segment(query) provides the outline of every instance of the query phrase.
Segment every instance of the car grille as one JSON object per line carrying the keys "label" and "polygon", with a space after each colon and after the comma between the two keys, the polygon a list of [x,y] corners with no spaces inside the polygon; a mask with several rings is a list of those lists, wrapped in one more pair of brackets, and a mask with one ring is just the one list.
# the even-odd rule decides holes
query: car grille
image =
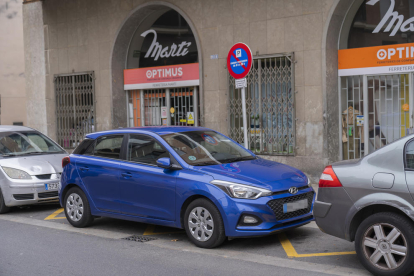
{"label": "car grille", "polygon": [[38,193],[39,200],[40,199],[49,198],[53,197],[57,197],[58,195],[58,191],[54,191],[50,192]]}
{"label": "car grille", "polygon": [[41,175],[37,175],[35,176],[39,179],[51,179],[51,174],[45,174]]}
{"label": "car grille", "polygon": [[34,194],[13,194],[13,197],[17,200],[27,200],[34,199]]}
{"label": "car grille", "polygon": [[[304,215],[310,212],[314,195],[314,192],[307,192],[309,193],[305,193],[293,196],[277,199],[272,200],[267,203],[267,205],[271,208],[275,215],[278,221],[279,220],[284,220],[299,216]],[[308,201],[308,208],[304,209],[297,210],[292,212],[286,213],[283,212],[283,204],[300,200],[302,200],[303,199],[307,199]]]}

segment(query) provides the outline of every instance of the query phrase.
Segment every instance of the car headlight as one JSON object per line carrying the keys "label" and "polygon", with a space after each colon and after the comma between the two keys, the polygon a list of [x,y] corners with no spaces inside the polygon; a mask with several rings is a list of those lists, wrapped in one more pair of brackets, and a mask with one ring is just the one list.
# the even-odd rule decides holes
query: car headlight
{"label": "car headlight", "polygon": [[5,172],[10,178],[15,179],[32,179],[30,175],[27,173],[25,171],[12,168],[6,167],[2,167]]}
{"label": "car headlight", "polygon": [[248,199],[256,199],[263,196],[268,196],[272,194],[273,193],[269,190],[241,184],[225,181],[218,180],[214,180],[209,183],[216,185],[230,196],[235,198]]}

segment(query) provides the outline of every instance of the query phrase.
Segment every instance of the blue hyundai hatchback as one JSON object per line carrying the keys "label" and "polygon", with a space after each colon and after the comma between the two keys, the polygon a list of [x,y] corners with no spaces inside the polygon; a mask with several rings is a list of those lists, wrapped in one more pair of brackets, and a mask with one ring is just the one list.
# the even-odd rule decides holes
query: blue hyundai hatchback
{"label": "blue hyundai hatchback", "polygon": [[190,240],[199,247],[210,248],[218,246],[228,237],[232,238],[265,235],[306,224],[313,220],[312,212],[314,199],[314,191],[310,186],[307,176],[299,170],[286,165],[260,158],[229,138],[208,128],[192,127],[144,127],[115,130],[89,134],[70,156],[62,160],[63,171],[59,191],[60,202],[70,223],[76,227],[85,227],[91,225],[95,216],[110,217],[180,228],[184,228]]}

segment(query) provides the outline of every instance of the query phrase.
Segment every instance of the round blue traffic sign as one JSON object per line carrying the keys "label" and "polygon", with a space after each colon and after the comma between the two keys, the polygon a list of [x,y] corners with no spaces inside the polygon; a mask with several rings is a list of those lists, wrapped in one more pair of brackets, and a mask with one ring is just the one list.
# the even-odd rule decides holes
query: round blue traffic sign
{"label": "round blue traffic sign", "polygon": [[244,78],[249,72],[251,68],[252,64],[252,54],[250,48],[246,44],[242,43],[236,43],[230,50],[228,54],[227,63],[227,67],[230,75],[237,79]]}

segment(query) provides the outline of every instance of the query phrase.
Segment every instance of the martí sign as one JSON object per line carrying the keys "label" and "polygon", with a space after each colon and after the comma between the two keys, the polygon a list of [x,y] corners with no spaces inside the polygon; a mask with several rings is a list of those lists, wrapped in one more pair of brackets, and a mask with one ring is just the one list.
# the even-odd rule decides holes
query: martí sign
{"label": "mart\u00ed sign", "polygon": [[[398,31],[405,32],[411,31],[412,33],[414,30],[414,17],[409,18],[405,21],[404,15],[400,15],[397,11],[394,11],[395,5],[395,0],[390,0],[391,3],[389,8],[384,16],[374,30],[373,33],[378,33],[384,28],[386,23],[390,21],[384,30],[384,32],[390,32],[391,30],[390,36],[394,36]],[[365,4],[372,6],[381,1],[379,0],[370,0]]]}
{"label": "mart\u00ed sign", "polygon": [[124,90],[147,89],[170,87],[174,87],[199,86],[199,63],[192,63],[190,64],[186,64],[166,66],[162,66],[124,70]]}

